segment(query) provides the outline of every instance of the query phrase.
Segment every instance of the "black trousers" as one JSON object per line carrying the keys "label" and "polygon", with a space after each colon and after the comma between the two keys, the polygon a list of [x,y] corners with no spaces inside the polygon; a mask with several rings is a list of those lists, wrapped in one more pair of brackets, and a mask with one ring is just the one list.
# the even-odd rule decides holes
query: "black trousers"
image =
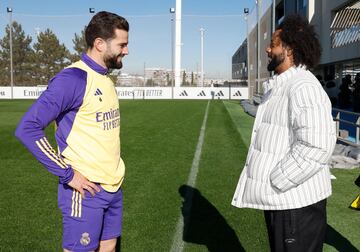
{"label": "black trousers", "polygon": [[297,209],[283,210],[268,210],[264,211],[265,218],[271,250],[273,252],[316,252],[321,252],[322,250],[325,239],[327,223],[326,222],[326,199],[312,205]]}

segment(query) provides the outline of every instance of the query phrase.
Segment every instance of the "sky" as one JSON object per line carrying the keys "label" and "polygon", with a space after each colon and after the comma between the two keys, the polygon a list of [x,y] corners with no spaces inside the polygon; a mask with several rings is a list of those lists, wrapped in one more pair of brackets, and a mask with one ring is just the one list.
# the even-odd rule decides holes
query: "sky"
{"label": "sky", "polygon": [[[172,43],[172,15],[169,11],[170,7],[176,7],[176,0],[96,0],[63,0],[59,1],[43,0],[0,0],[0,38],[4,36],[6,26],[9,22],[9,16],[6,11],[6,7],[13,7],[12,19],[21,24],[26,34],[31,36],[35,42],[38,31],[44,31],[48,28],[52,30],[66,47],[73,52],[73,39],[75,33],[79,34],[84,27],[88,23],[92,16],[89,12],[89,8],[95,8],[96,12],[104,10],[116,13],[126,18],[130,23],[129,42],[129,55],[124,58],[122,72],[133,74],[143,74],[145,68],[164,68],[171,69]],[[224,78],[231,79],[231,58],[246,37],[246,23],[243,13],[244,7],[252,10],[255,6],[255,0],[182,0],[182,58],[181,66],[188,71],[200,71],[201,52],[200,39],[200,28],[204,28],[204,66],[205,78]]]}

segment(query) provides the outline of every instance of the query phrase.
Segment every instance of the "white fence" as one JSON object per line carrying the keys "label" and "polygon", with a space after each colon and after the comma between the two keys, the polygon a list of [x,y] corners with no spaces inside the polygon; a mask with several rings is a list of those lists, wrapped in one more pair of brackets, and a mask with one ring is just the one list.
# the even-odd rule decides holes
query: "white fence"
{"label": "white fence", "polygon": [[[224,99],[239,100],[248,99],[248,88],[246,87],[197,87],[179,87],[175,88],[167,87],[116,87],[117,92],[119,99]],[[13,94],[11,91],[11,87],[0,87],[0,99],[11,99],[12,97],[15,99],[37,99],[46,88],[47,87],[13,87]]]}

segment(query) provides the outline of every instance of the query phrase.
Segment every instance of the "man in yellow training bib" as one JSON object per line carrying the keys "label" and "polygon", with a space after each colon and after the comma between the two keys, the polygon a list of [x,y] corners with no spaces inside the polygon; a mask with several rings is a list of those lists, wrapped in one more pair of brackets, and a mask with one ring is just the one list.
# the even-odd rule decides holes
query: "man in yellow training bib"
{"label": "man in yellow training bib", "polygon": [[[117,94],[114,84],[107,74],[110,69],[120,69],[122,65],[122,58],[128,54],[128,38],[129,24],[124,18],[115,14],[103,11],[98,13],[92,18],[85,31],[85,35],[87,46],[87,52],[83,54],[80,61],[76,62],[60,72],[50,81],[47,89],[32,106],[24,116],[18,126],[15,134],[29,150],[50,172],[59,177],[58,198],[59,207],[63,215],[63,245],[64,251],[115,251],[117,237],[121,236],[122,210],[122,193],[121,186],[124,177],[125,167],[120,154],[120,114]],[[45,136],[44,130],[54,119],[57,125],[56,138],[59,149],[59,154],[54,150]]]}

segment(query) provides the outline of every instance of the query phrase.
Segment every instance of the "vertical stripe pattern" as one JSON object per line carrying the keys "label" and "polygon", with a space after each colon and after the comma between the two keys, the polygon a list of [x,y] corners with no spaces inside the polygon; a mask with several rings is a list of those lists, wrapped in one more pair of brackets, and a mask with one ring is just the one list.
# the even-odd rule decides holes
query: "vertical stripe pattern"
{"label": "vertical stripe pattern", "polygon": [[65,162],[57,155],[55,151],[51,146],[45,137],[44,137],[37,141],[36,140],[36,144],[41,151],[52,161],[58,165],[60,167],[65,169],[67,166]]}
{"label": "vertical stripe pattern", "polygon": [[71,216],[73,217],[77,217],[81,218],[82,208],[82,198],[80,193],[74,189],[73,190],[71,206]]}
{"label": "vertical stripe pattern", "polygon": [[251,142],[245,166],[239,180],[232,203],[235,206],[271,210],[279,210],[302,207],[315,203],[331,195],[331,186],[328,166],[327,164],[333,151],[336,140],[335,126],[331,113],[331,104],[320,83],[311,73],[300,66],[292,68],[270,80],[266,85],[269,89],[263,98],[262,102],[259,106],[253,129]]}

